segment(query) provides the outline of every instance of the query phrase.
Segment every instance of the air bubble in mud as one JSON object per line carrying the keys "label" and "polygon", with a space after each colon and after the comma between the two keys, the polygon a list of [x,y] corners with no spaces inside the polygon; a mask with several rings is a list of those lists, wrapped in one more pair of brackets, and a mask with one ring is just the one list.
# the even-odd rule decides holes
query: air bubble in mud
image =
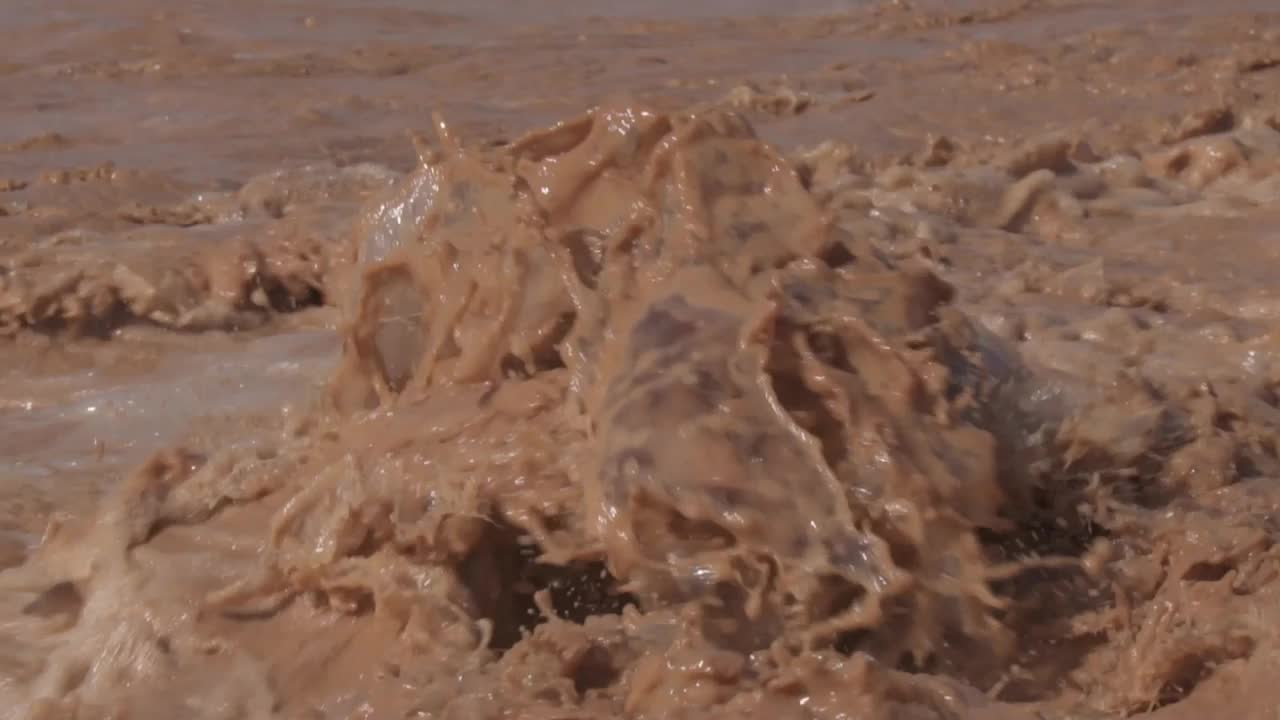
{"label": "air bubble in mud", "polygon": [[364,297],[361,311],[363,332],[368,333],[367,346],[382,382],[393,393],[400,393],[411,379],[425,349],[425,315],[423,294],[418,288],[410,272],[404,267],[393,267],[371,273],[366,282],[369,288]]}

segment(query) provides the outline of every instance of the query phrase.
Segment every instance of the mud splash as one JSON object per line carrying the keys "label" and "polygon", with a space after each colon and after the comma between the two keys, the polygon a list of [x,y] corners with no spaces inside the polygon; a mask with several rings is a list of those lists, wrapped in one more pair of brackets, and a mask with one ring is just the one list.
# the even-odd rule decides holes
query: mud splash
{"label": "mud splash", "polygon": [[[620,103],[491,150],[464,147],[442,123],[421,167],[367,204],[330,294],[344,303],[344,352],[325,403],[273,440],[206,454],[179,449],[158,454],[116,490],[91,522],[54,525],[29,559],[4,573],[5,701],[21,717],[276,717],[723,716],[1016,717],[1057,707],[1131,713],[1186,698],[1198,684],[1257,677],[1274,650],[1257,602],[1274,590],[1273,531],[1254,514],[1276,451],[1260,433],[1274,414],[1264,397],[1202,381],[1190,394],[1176,366],[1096,393],[1054,368],[1056,344],[1010,317],[969,318],[931,253],[868,240],[868,217],[890,229],[922,185],[969,199],[934,211],[935,221],[988,233],[1033,227],[1068,238],[1074,223],[1107,216],[1131,186],[1163,194],[1165,213],[1182,218],[1266,187],[1235,180],[1280,134],[1271,128],[1184,139],[1132,170],[1123,158],[1079,160],[1059,141],[1034,142],[997,167],[899,169],[869,179],[831,145],[789,160],[758,139],[743,117],[711,107],[670,115]],[[1172,306],[1173,283],[1133,286],[1090,264],[1058,274],[1027,265],[996,293],[1078,293],[1110,308]]]}
{"label": "mud splash", "polygon": [[[791,167],[732,115],[713,113],[676,119],[623,106],[515,142],[505,172],[479,168],[453,148],[451,160],[424,172],[440,172],[442,193],[422,222],[423,241],[408,243],[365,272],[351,361],[363,360],[374,389],[365,396],[416,395],[456,383],[529,382],[559,376],[587,434],[559,494],[580,486],[586,504],[573,521],[520,509],[506,521],[566,557],[602,561],[645,608],[705,595],[721,606],[720,632],[747,651],[766,647],[784,635],[813,635],[829,645],[837,635],[878,629],[920,657],[933,651],[933,630],[916,639],[883,621],[888,604],[903,618],[933,616],[916,604],[955,605],[957,627],[983,631],[981,567],[967,577],[980,556],[971,530],[995,520],[993,441],[973,428],[954,428],[943,388],[929,388],[922,373],[945,373],[940,354],[960,355],[935,325],[950,289],[926,270],[900,270],[825,218]],[[542,527],[584,523],[580,536],[548,536]],[[974,386],[949,391],[981,394],[979,379],[965,377]],[[503,217],[524,205],[520,218]]]}
{"label": "mud splash", "polygon": [[[0,718],[677,717],[912,718],[1271,717],[1275,706],[1279,400],[1274,269],[1280,163],[1274,12],[1264,3],[1061,3],[885,4],[826,16],[594,18],[528,29],[382,6],[302,17],[254,8],[262,26],[248,33],[239,12],[164,8],[93,30],[80,7],[39,32],[12,31],[0,83],[16,89],[0,147],[0,331],[6,350],[0,408]],[[622,86],[661,103],[617,102],[521,137],[511,128],[568,113]],[[400,132],[425,118],[428,101],[459,123],[418,136],[416,168]],[[346,21],[369,24],[367,48],[343,43]],[[284,159],[319,155],[333,161],[278,171]]]}

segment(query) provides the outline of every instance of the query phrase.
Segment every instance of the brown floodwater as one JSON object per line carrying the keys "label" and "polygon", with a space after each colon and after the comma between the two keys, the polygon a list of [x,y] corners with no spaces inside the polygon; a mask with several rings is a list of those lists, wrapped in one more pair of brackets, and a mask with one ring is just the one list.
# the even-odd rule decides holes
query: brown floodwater
{"label": "brown floodwater", "polygon": [[0,718],[284,719],[353,718],[1114,718],[1276,717],[1280,634],[1280,10],[1264,0],[1006,0],[654,2],[117,2],[0,0],[0,449]]}

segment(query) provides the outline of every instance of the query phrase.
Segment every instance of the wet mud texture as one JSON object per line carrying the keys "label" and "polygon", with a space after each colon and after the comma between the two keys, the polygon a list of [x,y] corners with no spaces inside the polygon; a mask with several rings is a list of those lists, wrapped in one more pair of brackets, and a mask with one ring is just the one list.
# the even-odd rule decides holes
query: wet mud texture
{"label": "wet mud texture", "polygon": [[[844,156],[828,148],[792,162],[758,139],[740,115],[712,108],[671,115],[612,105],[489,152],[464,149],[443,124],[425,165],[370,202],[355,229],[355,260],[334,284],[346,316],[343,358],[331,382],[329,400],[274,445],[202,456],[179,450],[156,455],[122,484],[85,528],[54,528],[30,562],[5,574],[17,607],[14,702],[40,713],[226,712],[248,716],[316,712],[482,716],[522,713],[655,716],[775,713],[820,717],[858,707],[889,717],[1016,712],[987,698],[1054,704],[1079,681],[1082,705],[1125,714],[1175,702],[1200,684],[1268,661],[1266,618],[1229,609],[1267,596],[1275,570],[1268,525],[1252,519],[1274,461],[1267,387],[1185,380],[1172,361],[1122,367],[1106,392],[1054,377],[1052,341],[989,317],[986,326],[962,312],[926,253],[897,253],[874,243],[819,199],[823,181],[868,185],[831,196],[874,202],[877,181],[830,167]],[[1053,140],[1019,151],[1001,181],[982,184],[991,167],[949,172],[900,168],[880,181],[954,183],[958,192],[996,191],[990,225],[1041,222],[1103,206],[1133,181],[1108,182],[1108,160],[1072,161]],[[1032,266],[1010,274],[1001,293],[1087,293],[1109,307],[1090,323],[1098,336],[1160,327],[1113,309],[1175,304],[1172,283],[1148,291],[1092,262],[1057,273]],[[1171,174],[1166,154],[1200,167],[1234,146],[1242,158],[1280,140],[1271,127],[1178,144],[1142,165]],[[296,623],[322,624],[337,644],[294,657],[254,645]],[[302,676],[346,661],[360,664],[344,698]],[[265,531],[248,547],[228,539],[242,522]]]}
{"label": "wet mud texture", "polygon": [[[933,123],[900,112],[906,91],[832,67],[782,77],[741,74],[726,93],[677,83],[653,100],[613,100],[541,130],[486,139],[484,111],[416,133],[409,159],[260,170],[243,184],[173,178],[144,153],[136,164],[13,178],[0,271],[0,330],[7,347],[0,544],[0,718],[906,718],[1272,717],[1276,706],[1280,395],[1274,278],[1280,192],[1280,92],[1265,14],[1212,18],[1184,8],[1182,35],[1149,17],[1060,1],[963,10],[885,5],[838,17],[779,19],[780,37],[814,49],[846,32],[890,43],[936,32],[961,41],[938,55],[898,59],[904,85],[937,91],[949,81],[1009,103],[1000,119],[983,103]],[[243,62],[187,40],[164,48],[156,65],[73,66],[69,73],[229,73]],[[966,39],[974,27],[1024,33],[1041,12],[1081,29],[1060,44]],[[711,21],[682,17],[654,24],[598,19],[583,26],[675,43]],[[1073,118],[1101,62],[1125,91],[1089,107],[1110,126]],[[887,140],[865,126],[833,130],[865,111],[922,132]],[[42,134],[5,150],[13,157],[66,150],[66,137]],[[1041,132],[1037,92],[1058,98],[1063,118]],[[1153,32],[1164,50],[1137,58],[1125,49]],[[316,72],[371,63],[306,56]]]}

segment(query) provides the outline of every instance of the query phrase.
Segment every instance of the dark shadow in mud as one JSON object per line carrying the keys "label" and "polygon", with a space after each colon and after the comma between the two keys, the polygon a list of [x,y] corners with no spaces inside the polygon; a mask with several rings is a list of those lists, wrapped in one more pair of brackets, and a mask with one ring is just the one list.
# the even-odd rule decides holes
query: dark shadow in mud
{"label": "dark shadow in mud", "polygon": [[496,521],[489,525],[484,537],[461,564],[460,576],[470,592],[480,615],[494,623],[490,647],[497,650],[508,650],[536,626],[548,620],[538,606],[535,595],[546,590],[556,615],[564,620],[580,624],[593,615],[620,614],[626,605],[636,603],[630,595],[618,591],[616,581],[600,561],[577,562],[566,565],[555,565],[539,562],[542,551],[533,539],[507,523]]}
{"label": "dark shadow in mud", "polygon": [[328,299],[321,288],[309,285],[304,287],[290,287],[280,281],[264,281],[257,285],[266,299],[265,306],[249,305],[235,307],[224,322],[183,327],[177,327],[137,315],[120,298],[112,299],[108,307],[94,312],[88,312],[72,317],[64,314],[52,307],[37,306],[23,315],[9,330],[24,329],[53,338],[72,338],[94,340],[110,340],[116,331],[132,326],[154,326],[178,333],[198,333],[208,331],[237,332],[256,329],[267,323],[273,316],[288,314],[326,305]]}
{"label": "dark shadow in mud", "polygon": [[[1087,613],[1105,612],[1115,601],[1106,580],[1090,576],[1085,570],[1086,557],[1098,541],[1109,538],[1109,530],[1093,521],[1083,509],[1092,505],[1088,483],[1065,475],[1054,474],[1030,488],[1013,531],[999,533],[983,530],[978,533],[991,561],[998,564],[1026,562],[1029,567],[1012,577],[992,583],[992,590],[1009,603],[997,616],[1017,639],[1012,657],[999,668],[989,668],[977,684],[1002,702],[1040,702],[1060,695],[1073,672],[1082,666],[1088,656],[1108,641],[1104,633],[1082,631],[1072,626],[1075,619]],[[1042,557],[1080,560],[1080,567],[1033,567]]]}
{"label": "dark shadow in mud", "polygon": [[1032,702],[1048,700],[1060,695],[1069,684],[1072,674],[1082,666],[1089,655],[1103,646],[1109,639],[1102,632],[1082,632],[1073,628],[1073,619],[1085,613],[1101,611],[1110,605],[1113,596],[1102,583],[1083,576],[1079,571],[1051,569],[1030,571],[996,589],[1000,594],[1011,599],[1011,605],[1002,619],[1016,634],[1018,642],[1014,658],[988,688],[1000,700],[1010,702]]}

